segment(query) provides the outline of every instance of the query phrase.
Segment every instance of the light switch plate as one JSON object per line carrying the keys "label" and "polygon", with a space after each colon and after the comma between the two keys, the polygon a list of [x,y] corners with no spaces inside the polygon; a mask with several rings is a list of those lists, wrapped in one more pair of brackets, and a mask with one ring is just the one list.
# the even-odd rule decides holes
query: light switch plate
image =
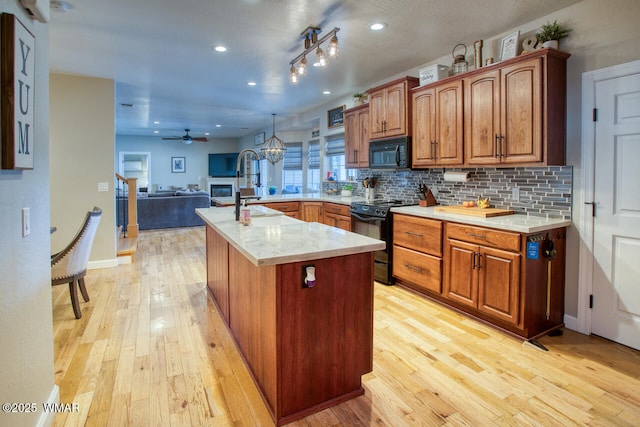
{"label": "light switch plate", "polygon": [[26,207],[27,208],[22,208],[22,236],[25,237],[29,236],[31,228],[30,227],[30,208]]}
{"label": "light switch plate", "polygon": [[98,185],[98,191],[101,192],[105,192],[109,191],[109,183],[107,182],[99,182]]}

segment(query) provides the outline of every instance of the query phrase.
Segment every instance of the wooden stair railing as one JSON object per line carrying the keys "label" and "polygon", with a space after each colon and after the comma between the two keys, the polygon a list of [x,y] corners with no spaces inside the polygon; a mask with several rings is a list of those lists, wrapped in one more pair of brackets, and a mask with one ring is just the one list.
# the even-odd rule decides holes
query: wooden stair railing
{"label": "wooden stair railing", "polygon": [[128,189],[127,194],[128,194],[127,201],[127,207],[128,220],[126,225],[126,236],[129,238],[136,238],[139,234],[139,226],[137,220],[137,182],[136,184],[137,178],[126,178],[116,173],[116,178],[126,184]]}

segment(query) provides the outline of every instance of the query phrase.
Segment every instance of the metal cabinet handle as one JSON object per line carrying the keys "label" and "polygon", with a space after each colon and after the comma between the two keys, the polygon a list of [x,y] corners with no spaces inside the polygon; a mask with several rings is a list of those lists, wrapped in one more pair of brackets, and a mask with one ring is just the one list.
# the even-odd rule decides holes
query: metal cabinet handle
{"label": "metal cabinet handle", "polygon": [[409,264],[404,264],[405,267],[411,270],[422,273],[423,271],[423,269],[419,267],[414,266]]}
{"label": "metal cabinet handle", "polygon": [[416,237],[423,237],[424,235],[419,233],[415,233],[410,231],[405,231],[405,235],[406,234]]}
{"label": "metal cabinet handle", "polygon": [[481,235],[473,233],[470,233],[469,236],[472,237],[483,239],[486,239],[486,235]]}

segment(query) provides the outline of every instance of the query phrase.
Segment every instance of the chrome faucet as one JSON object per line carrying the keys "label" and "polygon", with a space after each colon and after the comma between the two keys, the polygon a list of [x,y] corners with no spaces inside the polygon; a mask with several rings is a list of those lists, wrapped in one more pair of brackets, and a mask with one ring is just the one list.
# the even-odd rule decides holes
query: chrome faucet
{"label": "chrome faucet", "polygon": [[241,199],[240,186],[240,169],[241,163],[243,156],[247,153],[252,153],[256,158],[258,160],[257,175],[255,186],[260,187],[261,186],[260,179],[260,156],[256,150],[250,149],[243,149],[239,154],[237,159],[236,172],[236,181],[235,204],[235,220],[239,222],[240,212],[240,203]]}

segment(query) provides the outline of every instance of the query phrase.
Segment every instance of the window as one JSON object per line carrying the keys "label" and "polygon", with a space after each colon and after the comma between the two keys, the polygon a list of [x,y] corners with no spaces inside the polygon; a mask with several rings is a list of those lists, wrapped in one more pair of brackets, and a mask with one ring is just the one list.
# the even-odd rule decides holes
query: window
{"label": "window", "polygon": [[302,160],[302,142],[286,143],[287,151],[283,161],[283,171],[282,180],[283,192],[293,192],[295,193],[300,192],[303,187]]}
{"label": "window", "polygon": [[308,146],[308,158],[307,181],[306,185],[307,189],[307,192],[315,193],[320,192],[320,145],[319,141],[315,140],[310,142]]}
{"label": "window", "polygon": [[326,163],[327,175],[331,174],[337,181],[347,181],[350,176],[355,176],[357,172],[353,169],[346,169],[345,162],[345,153],[344,134],[333,135],[326,138]]}

